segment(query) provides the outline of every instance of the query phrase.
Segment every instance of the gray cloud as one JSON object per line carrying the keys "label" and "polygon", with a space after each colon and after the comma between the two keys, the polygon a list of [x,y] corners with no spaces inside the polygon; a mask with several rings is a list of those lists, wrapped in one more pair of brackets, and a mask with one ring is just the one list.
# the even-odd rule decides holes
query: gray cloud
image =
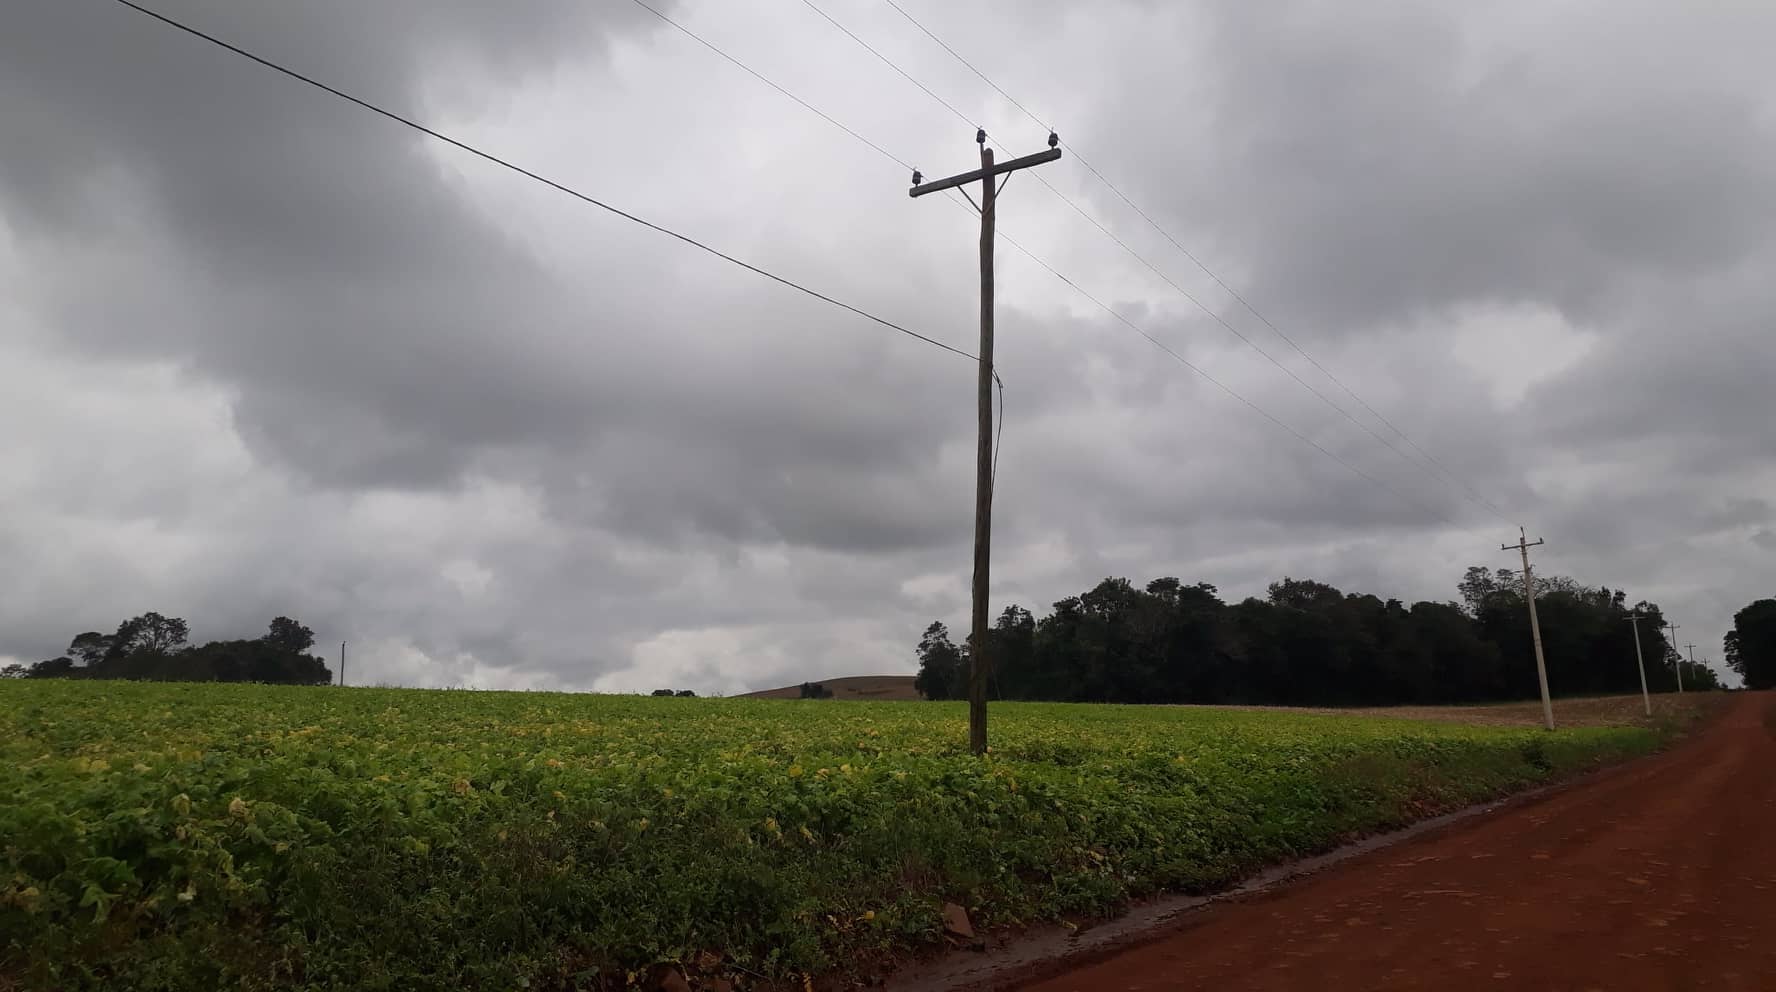
{"label": "gray cloud", "polygon": [[[248,633],[277,612],[303,616],[328,643],[354,642],[353,681],[622,689],[668,684],[727,691],[829,674],[904,669],[923,623],[965,614],[973,459],[972,367],[537,187],[99,0],[70,0],[17,12],[0,41],[0,421],[14,425],[0,479],[0,655],[47,657],[73,633],[149,608],[188,615],[201,637]],[[914,10],[1064,134],[1242,293],[1444,464],[1549,539],[1544,566],[1660,599],[1703,644],[1770,584],[1768,345],[1773,80],[1760,45],[1772,16],[1759,5],[1587,7],[1055,4]],[[1039,607],[1108,574],[1176,574],[1245,596],[1286,572],[1407,598],[1449,598],[1462,565],[1492,561],[1509,528],[1345,421],[1137,265],[1032,180],[1008,186],[1001,224],[1131,320],[1406,499],[1357,478],[1201,380],[1009,249],[1001,255],[1000,366],[1008,385],[994,595]],[[905,174],[629,4],[251,4],[166,0],[161,9],[962,347],[973,347],[973,223],[951,204],[905,198]],[[931,174],[969,165],[972,134],[809,12],[691,3],[674,15]],[[1044,174],[1260,345],[1385,436],[1389,434],[1067,157]],[[880,3],[833,2],[830,9],[1021,152],[1043,134]],[[1018,56],[987,42],[1009,24]]]}

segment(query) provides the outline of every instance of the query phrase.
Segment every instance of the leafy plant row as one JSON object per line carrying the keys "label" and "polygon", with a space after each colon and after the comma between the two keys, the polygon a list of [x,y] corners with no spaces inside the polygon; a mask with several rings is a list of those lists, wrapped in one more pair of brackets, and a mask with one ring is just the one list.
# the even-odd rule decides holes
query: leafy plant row
{"label": "leafy plant row", "polygon": [[939,940],[943,902],[963,904],[980,927],[1103,913],[1146,893],[1221,887],[1260,866],[1656,746],[1653,731],[1625,728],[1538,731],[1185,708],[1010,704],[998,708],[993,754],[981,761],[965,754],[965,711],[954,703],[823,703],[211,685],[0,682],[0,935],[0,979],[32,988],[494,989],[622,986],[661,961],[729,979],[824,971]]}

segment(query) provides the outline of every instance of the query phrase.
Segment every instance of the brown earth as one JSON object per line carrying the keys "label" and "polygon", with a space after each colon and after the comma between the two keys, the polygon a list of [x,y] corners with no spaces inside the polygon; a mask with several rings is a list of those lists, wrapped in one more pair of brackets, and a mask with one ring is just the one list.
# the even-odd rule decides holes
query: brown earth
{"label": "brown earth", "polygon": [[[834,694],[832,698],[842,700],[917,701],[923,698],[914,687],[914,675],[883,675],[879,676],[858,676],[816,680]],[[800,699],[800,683],[795,685],[743,694],[738,698]]]}
{"label": "brown earth", "polygon": [[1486,816],[1473,818],[1346,861],[1297,883],[1205,908],[1148,942],[1042,980],[979,982],[980,987],[1021,987],[1043,992],[1162,990],[1522,989],[1599,990],[1776,989],[1776,729],[1776,695],[1737,695],[1713,723],[1676,749]]}
{"label": "brown earth", "polygon": [[[1553,706],[1557,726],[1649,725],[1666,721],[1686,722],[1699,712],[1721,701],[1719,692],[1657,693],[1649,697],[1653,715],[1648,718],[1641,694],[1555,699]],[[1269,710],[1296,713],[1306,712],[1355,716],[1445,721],[1494,726],[1540,726],[1544,719],[1540,701],[1531,700],[1511,703],[1443,706],[1409,706],[1342,708],[1227,707],[1236,709]]]}

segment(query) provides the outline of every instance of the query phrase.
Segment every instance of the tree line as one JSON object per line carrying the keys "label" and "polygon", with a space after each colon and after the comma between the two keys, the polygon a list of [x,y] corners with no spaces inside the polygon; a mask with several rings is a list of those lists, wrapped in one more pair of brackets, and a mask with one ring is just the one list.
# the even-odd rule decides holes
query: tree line
{"label": "tree line", "polygon": [[[1460,601],[1411,603],[1342,591],[1326,583],[1285,577],[1269,586],[1265,597],[1225,603],[1214,585],[1160,577],[1139,588],[1124,578],[1108,578],[1086,593],[1059,601],[1041,619],[1017,604],[1006,608],[990,632],[988,695],[1005,699],[1132,703],[1218,703],[1345,706],[1481,702],[1527,698],[1537,694],[1533,647],[1520,576],[1512,570],[1470,567],[1458,585]],[[1661,608],[1644,600],[1629,606],[1624,591],[1583,585],[1567,577],[1535,577],[1535,591],[1552,693],[1567,696],[1633,692],[1640,688],[1630,614],[1636,612],[1649,689],[1674,692],[1681,669],[1685,689],[1718,689],[1718,679],[1708,667],[1685,662],[1666,639]],[[928,699],[966,698],[970,645],[955,643],[941,622],[929,625],[917,646],[917,689]]]}
{"label": "tree line", "polygon": [[1733,629],[1725,638],[1725,654],[1727,665],[1740,676],[1746,689],[1776,689],[1776,599],[1765,598],[1751,603],[1735,615]]}
{"label": "tree line", "polygon": [[199,645],[188,644],[189,625],[182,619],[151,612],[123,621],[111,635],[89,630],[74,637],[64,655],[28,666],[13,664],[0,669],[0,677],[23,678],[128,679],[154,681],[215,681],[323,685],[332,683],[332,674],[322,658],[306,653],[314,644],[313,630],[286,616],[272,619],[267,634],[257,639],[219,640]]}

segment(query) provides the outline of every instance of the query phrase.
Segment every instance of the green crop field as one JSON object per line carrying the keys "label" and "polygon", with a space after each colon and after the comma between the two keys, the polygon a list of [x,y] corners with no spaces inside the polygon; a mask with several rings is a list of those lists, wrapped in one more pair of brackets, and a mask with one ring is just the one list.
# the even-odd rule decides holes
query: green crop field
{"label": "green crop field", "polygon": [[1263,865],[1657,746],[1657,733],[1641,727],[1540,730],[1260,712],[1051,704],[996,704],[990,758],[968,757],[960,704],[667,699],[540,694],[61,681],[0,681],[0,987],[133,990],[243,988],[414,989],[594,988],[620,984],[658,961],[741,980],[835,971],[940,939],[942,903],[966,905],[977,927],[1102,914],[1143,893],[1220,888]]}

